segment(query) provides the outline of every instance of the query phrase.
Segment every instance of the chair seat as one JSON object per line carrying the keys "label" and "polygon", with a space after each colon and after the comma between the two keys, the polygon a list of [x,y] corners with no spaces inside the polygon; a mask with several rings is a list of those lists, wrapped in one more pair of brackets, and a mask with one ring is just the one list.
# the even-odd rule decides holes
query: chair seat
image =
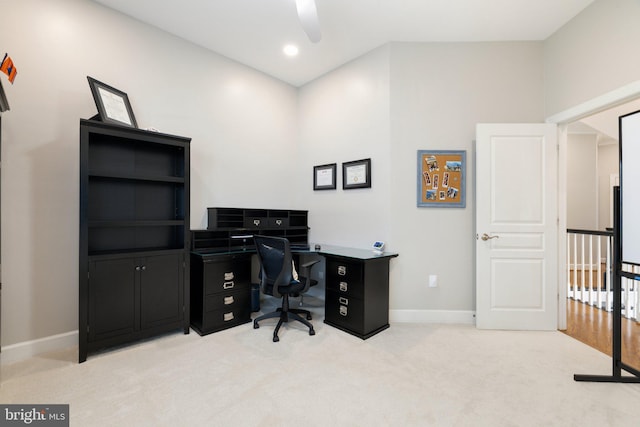
{"label": "chair seat", "polygon": [[284,294],[293,295],[299,293],[304,287],[304,283],[297,281],[292,281],[292,282],[285,286],[280,286],[279,289],[280,293]]}

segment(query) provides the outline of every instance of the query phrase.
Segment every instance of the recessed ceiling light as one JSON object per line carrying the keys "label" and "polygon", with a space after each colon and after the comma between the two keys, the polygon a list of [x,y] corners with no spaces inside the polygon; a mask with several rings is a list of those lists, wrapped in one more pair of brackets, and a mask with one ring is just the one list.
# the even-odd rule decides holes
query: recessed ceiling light
{"label": "recessed ceiling light", "polygon": [[284,46],[283,51],[285,55],[292,57],[297,55],[299,51],[297,46],[290,44]]}

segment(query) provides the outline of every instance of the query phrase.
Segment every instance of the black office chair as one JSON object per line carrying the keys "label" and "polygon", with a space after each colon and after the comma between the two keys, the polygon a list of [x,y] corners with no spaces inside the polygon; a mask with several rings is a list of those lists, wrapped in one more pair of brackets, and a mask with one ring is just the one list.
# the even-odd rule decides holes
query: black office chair
{"label": "black office chair", "polygon": [[[259,322],[265,319],[279,317],[278,323],[274,331],[273,338],[274,343],[279,341],[278,332],[283,323],[293,320],[299,321],[309,328],[309,335],[315,335],[314,328],[308,320],[311,320],[311,313],[307,310],[289,308],[289,296],[306,292],[310,284],[310,269],[318,260],[309,262],[301,266],[300,276],[306,278],[302,281],[294,280],[292,276],[292,260],[289,240],[285,238],[254,235],[254,240],[260,265],[260,286],[263,293],[278,298],[282,298],[282,306],[274,312],[265,314],[254,319],[254,329],[259,328]],[[306,319],[302,318],[299,314],[304,314]]]}

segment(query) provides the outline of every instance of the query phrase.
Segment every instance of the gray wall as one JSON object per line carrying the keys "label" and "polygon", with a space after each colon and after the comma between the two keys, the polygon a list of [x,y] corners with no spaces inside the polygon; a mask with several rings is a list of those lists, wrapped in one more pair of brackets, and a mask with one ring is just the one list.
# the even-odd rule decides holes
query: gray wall
{"label": "gray wall", "polygon": [[[192,226],[204,226],[205,207],[219,205],[303,208],[311,210],[311,239],[365,247],[380,238],[401,255],[391,263],[391,318],[403,320],[469,320],[474,309],[473,228],[473,139],[477,122],[540,122],[547,116],[631,82],[639,75],[640,56],[635,55],[635,41],[639,39],[640,5],[632,0],[599,0],[546,42],[482,43],[390,43],[298,89],[85,0],[21,0],[1,8],[0,36],[20,71],[14,86],[5,87],[13,110],[3,115],[2,223],[3,285],[2,314],[2,346],[12,346],[62,334],[72,335],[77,328],[78,166],[78,120],[96,113],[85,77],[90,75],[128,93],[140,126],[192,137]],[[420,149],[467,149],[467,207],[463,209],[416,208],[416,151]],[[312,192],[312,165],[372,157],[373,189],[367,190]],[[440,287],[430,290],[426,285],[428,273],[440,275]]]}
{"label": "gray wall", "polygon": [[[401,255],[393,272],[392,307],[397,310],[409,310],[398,314],[401,319],[470,320],[475,309],[475,261],[474,145],[476,124],[483,122],[541,122],[543,118],[543,77],[542,66],[543,44],[534,42],[508,43],[393,43],[391,57],[391,100],[392,192],[390,196],[394,240]],[[416,158],[418,149],[450,149],[467,151],[467,208],[416,208]],[[439,288],[427,288],[428,274],[439,275]],[[455,315],[455,310],[465,312],[461,317]],[[415,314],[410,310],[423,310]]]}
{"label": "gray wall", "polygon": [[1,319],[3,347],[75,331],[78,327],[78,275],[79,119],[92,117],[97,112],[86,78],[88,74],[127,93],[140,127],[152,126],[162,131],[192,137],[192,164],[191,221],[193,229],[204,226],[206,206],[260,206],[289,208],[294,187],[289,171],[296,158],[296,92],[295,88],[89,1],[83,0],[23,0],[3,5],[0,15],[0,40],[15,62],[18,72],[14,85],[5,85],[12,110],[3,115],[2,174],[2,243],[3,291]]}
{"label": "gray wall", "polygon": [[598,139],[595,133],[587,134],[569,134],[567,142],[567,165],[566,169],[567,179],[567,228],[590,230],[598,229],[598,158]]}
{"label": "gray wall", "polygon": [[638,81],[640,76],[640,55],[637,54],[640,37],[640,3],[636,0],[595,0],[592,4],[545,41],[545,116],[551,116],[609,92]]}

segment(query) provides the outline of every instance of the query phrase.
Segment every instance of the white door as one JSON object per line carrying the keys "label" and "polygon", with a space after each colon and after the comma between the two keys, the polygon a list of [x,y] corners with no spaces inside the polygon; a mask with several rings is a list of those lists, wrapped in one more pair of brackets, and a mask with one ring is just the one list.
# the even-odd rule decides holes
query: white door
{"label": "white door", "polygon": [[476,136],[476,326],[483,329],[552,330],[557,329],[558,231],[558,209],[557,130],[555,124],[477,124]]}

